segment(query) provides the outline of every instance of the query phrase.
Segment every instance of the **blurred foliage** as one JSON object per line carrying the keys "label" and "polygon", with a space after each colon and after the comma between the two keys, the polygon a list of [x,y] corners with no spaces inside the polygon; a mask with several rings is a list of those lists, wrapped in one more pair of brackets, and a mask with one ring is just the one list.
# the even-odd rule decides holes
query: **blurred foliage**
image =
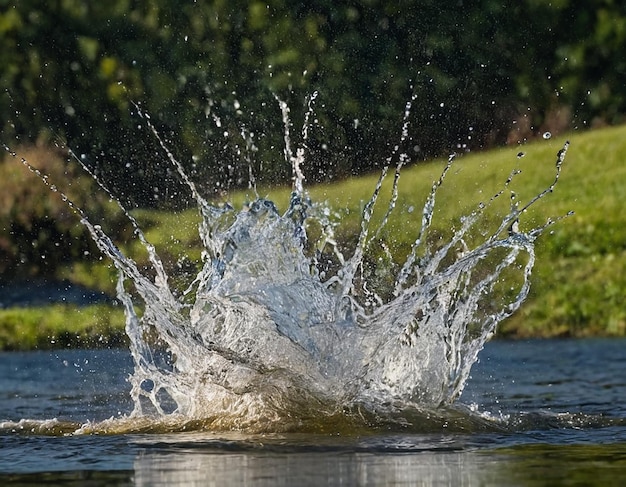
{"label": "blurred foliage", "polygon": [[[622,121],[626,106],[626,57],[626,6],[617,0],[479,0],[471,2],[353,0],[308,2],[220,0],[176,1],[172,0],[85,2],[78,0],[0,0],[0,111],[4,116],[0,129],[5,143],[64,139],[125,202],[132,205],[178,207],[185,203],[184,191],[176,181],[170,164],[132,103],[140,104],[174,153],[207,193],[247,185],[250,167],[259,182],[287,182],[291,172],[282,155],[283,127],[275,94],[289,103],[295,128],[301,125],[307,95],[319,91],[308,147],[307,179],[324,180],[365,172],[381,164],[398,140],[404,104],[414,96],[411,128],[405,149],[417,159],[522,139],[542,131]],[[290,134],[297,142],[301,135],[294,128]]]}
{"label": "blurred foliage", "polygon": [[[35,275],[58,277],[60,272],[68,265],[100,258],[101,254],[83,226],[79,224],[79,218],[58,193],[54,194],[37,177],[7,155],[6,159],[0,161],[0,180],[2,184],[0,195],[0,271],[4,278],[26,279]],[[66,182],[66,188],[55,188],[63,191],[68,198],[86,212],[94,224],[100,224],[118,239],[127,237],[132,231],[128,223],[105,194],[97,191],[95,181],[80,169],[76,163],[69,163],[65,151],[61,149],[54,150],[38,147],[17,150],[15,159],[25,159],[48,177],[49,184]]]}

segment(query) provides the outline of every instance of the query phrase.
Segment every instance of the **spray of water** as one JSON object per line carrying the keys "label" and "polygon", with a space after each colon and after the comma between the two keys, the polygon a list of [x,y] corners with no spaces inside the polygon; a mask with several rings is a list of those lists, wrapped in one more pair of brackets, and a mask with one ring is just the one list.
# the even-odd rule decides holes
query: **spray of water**
{"label": "spray of water", "polygon": [[[455,160],[450,157],[439,179],[434,183],[421,213],[421,223],[405,261],[394,269],[384,293],[368,277],[369,256],[396,206],[401,169],[409,157],[399,151],[408,134],[411,103],[407,104],[399,143],[385,164],[370,200],[366,203],[354,251],[346,258],[337,247],[327,207],[309,200],[303,174],[314,95],[310,98],[299,148],[292,150],[288,104],[278,100],[284,123],[285,158],[293,170],[293,188],[288,209],[281,215],[273,202],[258,198],[242,210],[210,204],[199,192],[152,125],[148,114],[138,111],[196,201],[201,218],[199,232],[203,245],[203,266],[182,294],[172,291],[164,265],[137,222],[120,204],[149,256],[152,271],[142,272],[86,214],[63,195],[88,229],[97,245],[120,270],[116,294],[126,310],[126,326],[135,366],[130,380],[135,407],[130,419],[201,424],[213,428],[293,429],[326,422],[335,416],[370,421],[401,417],[408,411],[431,412],[447,408],[458,398],[482,347],[502,320],[520,308],[529,291],[529,278],[535,261],[534,241],[555,220],[523,233],[517,223],[527,209],[555,188],[569,143],[558,152],[554,180],[545,190],[523,205],[513,195],[509,213],[481,242],[469,245],[465,238],[491,204],[504,193],[519,171],[514,171],[497,194],[462,219],[461,225],[446,243],[433,250],[426,244],[438,192]],[[390,200],[383,202],[383,218],[374,226],[372,218],[392,163],[396,160]],[[519,275],[515,292],[501,295],[501,281],[511,273]],[[141,317],[126,285],[130,282],[142,300]],[[45,175],[23,160],[51,189],[56,190]],[[306,231],[313,226],[320,229],[313,238]],[[333,260],[332,272],[322,263]]]}

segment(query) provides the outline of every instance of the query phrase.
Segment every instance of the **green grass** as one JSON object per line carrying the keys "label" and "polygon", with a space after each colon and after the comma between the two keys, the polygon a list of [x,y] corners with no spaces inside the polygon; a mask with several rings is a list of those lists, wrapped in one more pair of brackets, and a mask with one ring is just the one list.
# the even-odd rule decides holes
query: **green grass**
{"label": "green grass", "polygon": [[[573,336],[622,336],[626,334],[626,307],[623,302],[626,291],[626,229],[623,204],[626,199],[626,127],[621,126],[535,142],[522,147],[513,147],[466,155],[456,161],[438,195],[433,230],[443,235],[448,234],[452,226],[459,227],[459,217],[474,209],[479,201],[486,201],[500,189],[513,168],[517,166],[523,171],[510,186],[523,204],[549,185],[554,178],[556,155],[567,137],[571,143],[556,190],[534,205],[521,219],[520,226],[527,229],[541,224],[551,217],[557,217],[573,210],[575,215],[558,222],[537,241],[537,262],[532,279],[531,295],[520,311],[500,326],[500,336],[530,337]],[[444,162],[436,161],[428,164],[415,165],[403,173],[396,217],[390,222],[388,237],[401,253],[412,240],[419,225],[419,211],[410,215],[401,210],[411,204],[420,209],[432,183],[441,172]],[[342,182],[327,188],[315,188],[312,193],[326,198],[332,203],[349,210],[349,215],[355,215],[359,207],[371,192],[375,177]],[[486,211],[482,228],[491,228],[509,208],[509,191]],[[518,161],[517,154],[521,149],[526,155]],[[357,222],[351,222],[347,227],[356,228]]]}
{"label": "green grass", "polygon": [[87,347],[92,348],[119,346],[127,342],[124,330],[124,318],[122,309],[104,305],[95,305],[77,308],[71,305],[55,305],[30,308],[12,308],[0,310],[0,350],[21,350]]}
{"label": "green grass", "polygon": [[[571,143],[557,189],[538,202],[521,218],[520,227],[527,229],[543,224],[547,219],[574,211],[574,215],[557,223],[537,240],[537,263],[532,278],[531,294],[522,309],[499,326],[499,336],[527,337],[580,336],[626,336],[626,307],[622,302],[626,294],[626,222],[623,203],[626,199],[626,126],[569,134]],[[522,170],[504,194],[492,203],[474,233],[475,237],[497,224],[509,210],[511,189],[522,205],[549,185],[554,178],[556,155],[567,137],[559,137],[481,153],[473,153],[457,158],[438,194],[431,235],[445,238],[460,219],[502,189],[504,182],[515,167]],[[81,345],[108,333],[118,338],[124,329],[120,310],[106,311],[101,308],[74,309],[54,307],[54,313],[38,310],[7,310],[0,312],[0,349],[47,347],[63,336],[63,345]],[[419,229],[422,207],[433,183],[440,175],[446,160],[412,165],[403,170],[397,207],[383,235],[399,259],[407,252]],[[157,248],[161,257],[172,265],[180,255],[187,254],[192,262],[200,259],[197,211],[191,210],[175,214],[141,210],[136,215],[148,238]],[[338,235],[343,242],[353,242],[358,234],[363,206],[371,195],[379,174],[373,174],[328,185],[313,186],[309,191],[314,201],[326,201],[343,215]],[[98,265],[69,267],[62,277],[111,292],[114,286],[114,268],[104,259]],[[287,189],[259,190],[284,209],[290,196]],[[146,265],[146,255],[137,242],[121,246],[142,265]],[[386,209],[393,174],[390,174],[373,221],[379,219]],[[248,193],[230,195],[236,207],[250,197]],[[520,150],[526,154],[520,159],[516,156]]]}

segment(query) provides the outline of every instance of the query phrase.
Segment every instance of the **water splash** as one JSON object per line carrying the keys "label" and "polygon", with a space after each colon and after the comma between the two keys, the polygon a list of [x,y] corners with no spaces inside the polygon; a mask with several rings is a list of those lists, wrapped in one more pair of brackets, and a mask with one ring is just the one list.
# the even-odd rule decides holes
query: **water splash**
{"label": "water splash", "polygon": [[[395,269],[385,269],[387,286],[382,290],[371,278],[369,258],[376,244],[387,252],[382,232],[396,206],[401,169],[409,157],[399,150],[407,138],[411,103],[407,104],[399,142],[385,164],[369,202],[365,206],[355,248],[348,259],[338,250],[327,206],[310,201],[302,170],[315,94],[310,98],[301,137],[302,144],[294,152],[290,135],[289,107],[279,99],[285,128],[285,156],[293,171],[293,188],[288,209],[281,215],[273,202],[258,197],[244,209],[212,205],[199,192],[152,125],[149,116],[136,108],[196,201],[201,218],[199,232],[203,245],[203,266],[182,292],[175,292],[155,247],[149,243],[136,220],[120,205],[149,256],[152,271],[144,272],[118,249],[114,242],[65,196],[61,195],[79,215],[96,243],[120,271],[116,292],[126,311],[126,327],[135,364],[131,381],[135,409],[130,418],[160,418],[163,424],[199,422],[209,428],[292,429],[325,422],[340,416],[370,424],[382,421],[409,421],[410,411],[437,411],[450,407],[459,396],[482,347],[502,320],[517,310],[528,295],[536,238],[556,220],[522,233],[517,223],[529,207],[555,189],[569,142],[557,154],[555,178],[546,189],[523,205],[512,194],[510,211],[483,241],[470,245],[465,238],[494,201],[504,193],[520,170],[513,171],[499,192],[462,219],[461,226],[446,243],[432,250],[427,243],[438,192],[455,160],[450,157],[439,179],[433,184],[421,214],[421,224],[405,261]],[[396,159],[391,195],[377,227],[371,219],[381,199],[381,189]],[[143,312],[139,315],[130,291],[125,288],[129,280],[141,298]],[[502,281],[518,275],[514,292],[502,293]],[[45,175],[22,159],[52,190],[57,191]],[[306,231],[312,227],[319,229],[313,238]]]}

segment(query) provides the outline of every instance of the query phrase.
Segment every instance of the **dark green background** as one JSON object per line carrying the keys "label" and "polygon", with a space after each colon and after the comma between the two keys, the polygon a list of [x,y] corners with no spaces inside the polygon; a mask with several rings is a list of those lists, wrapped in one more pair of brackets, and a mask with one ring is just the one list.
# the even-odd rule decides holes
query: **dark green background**
{"label": "dark green background", "polygon": [[220,0],[208,1],[153,0],[147,1],[21,0],[17,2],[0,1],[0,102],[2,139],[7,143],[64,139],[126,199],[144,207],[164,203],[171,177],[164,176],[166,164],[146,133],[130,102],[140,103],[193,175],[208,191],[247,183],[248,163],[240,164],[246,143],[238,135],[243,127],[254,134],[254,149],[248,152],[261,181],[287,181],[291,169],[283,162],[281,117],[273,93],[289,102],[296,127],[300,124],[306,95],[319,90],[309,148],[308,180],[323,180],[366,171],[380,165],[398,139],[404,105],[415,94],[411,133],[406,149],[416,160],[456,150],[475,149],[544,131],[623,121],[626,104],[626,4],[618,0],[330,1],[309,2]]}

